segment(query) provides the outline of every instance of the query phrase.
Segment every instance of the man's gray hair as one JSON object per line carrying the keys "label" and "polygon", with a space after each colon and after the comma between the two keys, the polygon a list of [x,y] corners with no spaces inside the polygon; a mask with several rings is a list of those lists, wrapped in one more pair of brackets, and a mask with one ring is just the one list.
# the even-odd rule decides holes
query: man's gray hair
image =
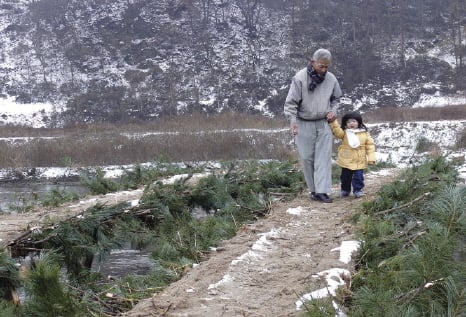
{"label": "man's gray hair", "polygon": [[316,50],[313,55],[312,58],[313,61],[324,60],[332,61],[332,56],[329,50],[321,48],[317,50]]}

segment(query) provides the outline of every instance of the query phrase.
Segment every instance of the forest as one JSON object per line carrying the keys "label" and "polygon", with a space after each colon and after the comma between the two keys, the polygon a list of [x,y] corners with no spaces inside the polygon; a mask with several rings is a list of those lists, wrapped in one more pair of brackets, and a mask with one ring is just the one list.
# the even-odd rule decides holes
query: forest
{"label": "forest", "polygon": [[231,110],[249,113],[264,113],[256,107],[262,103],[271,115],[280,116],[289,81],[294,72],[305,65],[312,52],[319,47],[329,48],[334,56],[332,70],[340,80],[347,99],[343,106],[347,108],[360,101],[363,111],[373,108],[410,106],[424,93],[454,94],[465,90],[465,29],[466,4],[459,0],[434,1],[378,0],[325,1],[239,0],[232,1],[208,0],[195,1],[167,0],[160,1],[138,0],[100,1],[28,0],[24,1],[3,1],[0,7],[0,19],[4,27],[1,31],[0,85],[4,96],[15,96],[20,103],[51,102],[58,111],[48,120],[49,127],[78,122],[124,122],[135,119],[153,120],[159,117],[197,112],[217,113]]}

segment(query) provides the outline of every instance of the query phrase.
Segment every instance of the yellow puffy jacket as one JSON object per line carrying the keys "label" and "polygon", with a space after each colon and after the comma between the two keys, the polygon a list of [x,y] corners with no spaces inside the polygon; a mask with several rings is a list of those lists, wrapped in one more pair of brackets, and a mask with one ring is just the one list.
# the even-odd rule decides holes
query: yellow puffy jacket
{"label": "yellow puffy jacket", "polygon": [[351,147],[349,144],[347,133],[341,127],[337,120],[330,123],[330,126],[335,137],[341,139],[342,141],[338,148],[337,165],[352,170],[358,170],[366,168],[368,164],[374,164],[376,159],[375,154],[375,146],[374,141],[368,132],[364,130],[357,131],[355,134],[359,140],[359,146],[355,148]]}

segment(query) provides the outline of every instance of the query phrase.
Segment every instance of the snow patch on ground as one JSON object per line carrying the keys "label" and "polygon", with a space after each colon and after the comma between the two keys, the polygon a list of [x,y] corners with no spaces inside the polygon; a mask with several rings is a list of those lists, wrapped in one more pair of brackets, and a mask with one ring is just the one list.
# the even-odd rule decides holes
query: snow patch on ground
{"label": "snow patch on ground", "polygon": [[13,124],[29,126],[36,128],[46,127],[50,116],[55,110],[53,105],[49,103],[39,103],[23,104],[17,103],[15,97],[9,97],[5,98],[0,98],[0,109],[2,114],[0,117],[0,124]]}
{"label": "snow patch on ground", "polygon": [[338,251],[340,251],[340,256],[339,260],[347,265],[351,260],[353,252],[355,252],[359,249],[360,245],[360,241],[342,241],[341,246],[333,249],[332,248],[331,252]]}
{"label": "snow patch on ground", "polygon": [[[327,282],[327,286],[312,292],[304,295],[296,302],[296,306],[297,310],[301,310],[303,306],[305,301],[320,299],[330,296],[336,296],[336,290],[341,286],[346,285],[345,279],[349,279],[351,275],[349,271],[345,269],[337,268],[333,268],[312,275],[313,278],[319,279],[323,279]],[[335,316],[345,316],[344,314],[334,301],[332,303],[335,308],[336,305],[337,315]]]}

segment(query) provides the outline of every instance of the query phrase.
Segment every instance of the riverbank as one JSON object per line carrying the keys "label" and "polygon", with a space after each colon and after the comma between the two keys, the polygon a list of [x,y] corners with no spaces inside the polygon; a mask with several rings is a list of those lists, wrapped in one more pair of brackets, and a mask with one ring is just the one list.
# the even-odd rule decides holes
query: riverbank
{"label": "riverbank", "polygon": [[116,204],[126,202],[131,205],[137,203],[143,193],[143,187],[136,190],[116,192],[117,193],[109,193],[105,195],[87,196],[77,202],[71,202],[55,208],[42,208],[30,212],[18,214],[13,214],[9,213],[5,214],[0,214],[0,247],[5,247],[13,240],[21,235],[33,230],[38,230],[45,225],[50,226],[70,217],[75,216],[83,212],[87,209],[97,204]]}

